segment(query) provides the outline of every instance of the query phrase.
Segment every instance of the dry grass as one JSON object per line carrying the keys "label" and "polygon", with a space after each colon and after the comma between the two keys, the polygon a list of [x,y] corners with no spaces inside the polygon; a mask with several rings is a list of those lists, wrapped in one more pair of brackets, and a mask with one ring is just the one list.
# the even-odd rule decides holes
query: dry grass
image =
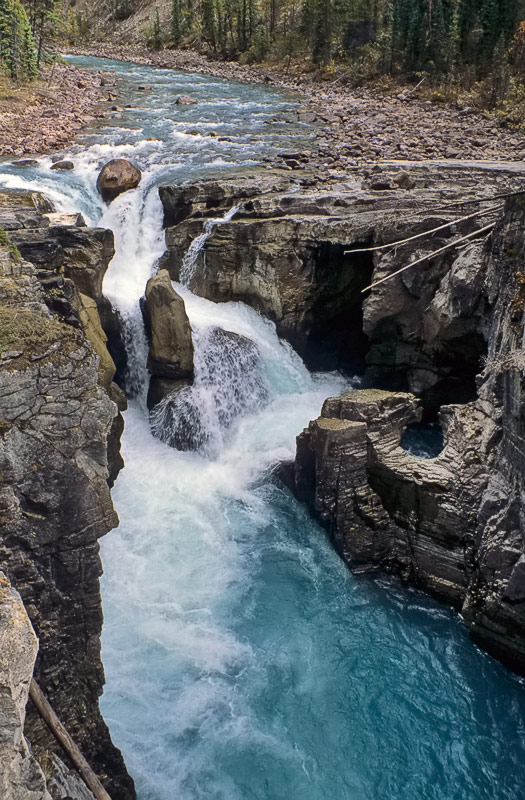
{"label": "dry grass", "polygon": [[18,352],[22,351],[22,355],[0,366],[5,369],[23,369],[34,363],[42,363],[38,357],[54,348],[45,358],[56,362],[61,361],[65,358],[81,344],[81,336],[78,331],[52,317],[41,313],[18,309],[14,306],[0,306],[0,352]]}

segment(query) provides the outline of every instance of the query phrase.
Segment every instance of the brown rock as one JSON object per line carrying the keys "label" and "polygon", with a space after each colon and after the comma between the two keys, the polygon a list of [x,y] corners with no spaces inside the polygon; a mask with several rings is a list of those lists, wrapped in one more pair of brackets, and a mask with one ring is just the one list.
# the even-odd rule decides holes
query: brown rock
{"label": "brown rock", "polygon": [[189,378],[193,373],[193,346],[191,329],[182,298],[173,289],[167,270],[161,270],[158,274],[149,280],[146,287],[146,296],[145,310],[146,320],[151,329],[151,345],[148,360],[148,368],[151,374],[157,377],[172,379]]}
{"label": "brown rock", "polygon": [[63,161],[59,161],[52,165],[50,169],[53,170],[74,170],[74,163],[71,161],[65,160]]}
{"label": "brown rock", "polygon": [[110,202],[123,192],[136,188],[140,182],[141,178],[141,174],[140,170],[128,161],[124,159],[114,159],[106,164],[102,169],[97,180],[97,188],[105,202]]}

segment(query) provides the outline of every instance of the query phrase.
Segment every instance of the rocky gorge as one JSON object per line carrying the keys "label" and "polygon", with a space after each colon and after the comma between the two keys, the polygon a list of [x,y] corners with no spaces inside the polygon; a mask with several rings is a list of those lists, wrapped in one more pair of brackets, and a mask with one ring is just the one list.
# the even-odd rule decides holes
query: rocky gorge
{"label": "rocky gorge", "polygon": [[[159,709],[126,694],[129,665],[152,647],[151,675],[160,663],[162,704],[184,693],[200,663],[207,691],[226,676],[233,621],[215,640],[208,594],[196,608],[200,571],[208,591],[222,575],[233,585],[234,550],[218,540],[238,501],[248,517],[240,542],[253,527],[260,541],[278,535],[256,521],[261,499],[247,501],[246,488],[271,472],[270,489],[300,516],[286,486],[327,530],[332,543],[355,575],[385,572],[459,610],[473,640],[518,673],[525,673],[523,542],[523,347],[524,313],[522,164],[438,160],[323,165],[323,152],[289,148],[261,164],[183,181],[162,180],[150,190],[156,204],[139,206],[164,227],[153,246],[131,215],[150,257],[133,312],[101,291],[119,234],[132,238],[130,227],[117,229],[111,207],[120,225],[146,182],[132,170],[132,184],[109,205],[117,235],[103,225],[87,227],[81,214],[59,214],[45,193],[4,189],[0,195],[0,224],[9,236],[2,248],[0,398],[3,522],[0,550],[0,632],[7,656],[0,664],[3,763],[10,765],[2,789],[9,800],[87,800],[90,796],[26,695],[33,675],[113,799],[135,798],[135,789],[119,749],[114,746],[98,705],[105,678],[99,645],[102,626],[99,539],[119,523],[109,490],[115,484],[124,531],[133,529],[125,506],[136,519],[138,549],[130,539],[105,570],[126,569],[130,557],[132,587],[116,584],[132,611],[133,646],[124,655],[119,693],[127,707],[140,708],[139,737],[133,713],[117,730],[134,758],[132,771],[142,782],[158,756]],[[273,426],[258,436],[269,440],[287,414],[282,370],[303,383],[322,411],[298,437],[295,461],[283,460],[283,445],[272,446],[255,470],[246,444],[236,444],[240,420],[274,408]],[[120,442],[127,394],[132,404],[125,424],[137,438],[140,477],[122,503]],[[173,520],[179,516],[190,533],[185,545],[193,562],[174,581],[162,533],[165,516],[171,548]],[[431,459],[406,451],[405,433],[440,426],[444,448]],[[166,786],[154,784],[154,797],[195,796],[207,780],[207,763],[199,760],[196,785],[173,774]],[[164,495],[184,493],[185,483],[212,508],[212,526],[198,507],[165,507]],[[178,460],[148,444],[135,419],[147,395],[152,433],[173,448]],[[188,650],[192,667],[177,686],[163,659]],[[199,717],[170,738],[206,742],[206,722]],[[167,583],[189,584],[189,600],[163,604]],[[274,331],[315,371],[339,371],[319,387]],[[239,677],[254,665],[233,660],[234,693],[218,705],[235,708]],[[218,495],[234,486],[227,508],[218,510],[208,491],[222,469]],[[193,551],[199,525],[207,532],[201,550],[211,553],[209,564]],[[152,580],[142,559],[146,548],[161,559]],[[125,248],[119,282],[134,274],[135,263]],[[198,618],[176,639],[178,603],[184,617]],[[245,630],[236,642],[236,658],[249,658]],[[279,645],[254,647],[259,671],[265,653],[283,650]],[[177,724],[190,713],[184,703],[168,707]],[[109,618],[111,636],[121,641],[122,616]],[[128,728],[140,740],[141,763],[126,737]],[[272,351],[278,392],[268,377],[267,351]],[[423,262],[370,289],[371,285],[421,258]],[[285,537],[275,561],[283,561],[292,544]],[[161,495],[143,496],[161,476]],[[302,663],[298,644],[286,672]],[[187,704],[199,711],[203,696],[194,694]],[[230,747],[235,739],[229,727],[220,736]],[[145,692],[156,682],[144,668]],[[143,608],[156,614],[144,624]]]}
{"label": "rocky gorge", "polygon": [[[216,217],[234,205],[239,209],[232,221],[219,223],[202,247],[192,289],[214,301],[243,300],[276,322],[277,329],[313,368],[340,368],[361,374],[365,389],[325,401],[320,418],[299,436],[296,463],[283,471],[294,492],[327,528],[341,556],[358,572],[383,569],[459,608],[474,640],[522,674],[525,670],[522,564],[523,560],[523,351],[524,309],[522,262],[523,199],[518,189],[522,177],[511,172],[412,165],[407,172],[385,164],[364,181],[323,193],[306,190],[287,192],[282,179],[266,183],[241,176],[225,185],[212,182],[186,188],[162,187],[167,249],[160,263],[178,281],[184,254],[208,215]],[[406,428],[437,417],[444,432],[444,449],[438,457],[426,460],[407,454],[399,445]],[[415,260],[444,247],[445,252],[363,294],[365,287]],[[474,236],[489,218],[496,224],[488,240]],[[477,217],[471,208],[484,199],[488,211]],[[510,193],[518,191],[502,205],[490,197]],[[385,243],[407,241],[382,253]]]}

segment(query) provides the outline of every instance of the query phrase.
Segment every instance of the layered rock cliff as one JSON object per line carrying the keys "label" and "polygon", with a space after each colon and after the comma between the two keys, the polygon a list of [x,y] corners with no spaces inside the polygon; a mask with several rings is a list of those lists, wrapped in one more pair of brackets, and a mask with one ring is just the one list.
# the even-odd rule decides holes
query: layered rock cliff
{"label": "layered rock cliff", "polygon": [[[118,468],[118,442],[113,441],[114,463],[108,466],[108,441],[115,437],[118,408],[109,395],[120,399],[119,389],[111,385],[112,370],[108,358],[101,366],[104,344],[102,331],[94,310],[103,275],[113,251],[110,232],[76,227],[51,227],[34,201],[31,228],[10,226],[10,247],[0,247],[0,415],[1,511],[0,566],[20,594],[40,645],[34,675],[53,707],[114,800],[135,798],[134,788],[118,749],[113,745],[97,704],[105,681],[99,650],[102,616],[99,580],[101,572],[98,539],[118,523],[108,487],[109,466],[114,476]],[[58,745],[30,703],[25,723],[25,733],[39,759],[48,761],[60,753]],[[50,771],[56,778],[53,797],[66,797],[70,778],[60,772],[54,760]],[[10,203],[17,207],[16,195],[5,194],[2,204],[4,216]]]}
{"label": "layered rock cliff", "polygon": [[[438,457],[426,460],[410,455],[401,448],[402,433],[422,415],[414,395],[372,390],[360,391],[326,401],[320,417],[299,436],[292,488],[328,529],[339,552],[351,567],[360,571],[382,569],[400,575],[404,580],[459,608],[473,640],[519,673],[525,674],[525,547],[523,535],[525,517],[524,464],[525,405],[524,378],[525,280],[523,276],[525,205],[523,195],[510,199],[492,235],[481,250],[471,248],[452,264],[427,307],[421,309],[420,325],[441,323],[446,331],[451,325],[472,327],[480,337],[486,336],[488,355],[477,381],[477,398],[469,404],[442,406],[439,415],[444,434],[444,449]],[[456,278],[465,268],[472,279],[467,283]],[[466,306],[485,313],[465,313],[465,294],[469,296]]]}
{"label": "layered rock cliff", "polygon": [[[520,187],[520,171],[434,165],[412,166],[402,174],[393,165],[373,168],[363,179],[355,175],[336,191],[322,193],[308,187],[306,179],[284,188],[280,178],[272,188],[256,178],[235,178],[224,187],[208,182],[194,186],[160,190],[165,212],[167,250],[161,263],[177,279],[188,244],[202,231],[202,219],[222,217],[227,208],[238,207],[233,220],[217,223],[199,254],[192,289],[213,300],[244,300],[275,321],[279,332],[291,341],[311,366],[359,371],[366,390],[326,402],[321,415],[298,439],[297,458],[288,482],[327,528],[342,557],[357,571],[385,570],[459,608],[474,640],[516,670],[525,673],[525,551],[523,541],[523,406],[524,208],[521,194],[508,200],[505,209],[499,195]],[[400,446],[405,429],[418,421],[439,418],[444,434],[444,449],[436,459],[415,458]],[[362,289],[414,260],[446,247],[439,255],[362,295]],[[492,222],[497,224],[490,238],[475,233]],[[365,250],[410,237],[401,247]],[[471,234],[475,237],[456,246],[454,241]],[[470,216],[476,208],[485,212],[479,217]]]}

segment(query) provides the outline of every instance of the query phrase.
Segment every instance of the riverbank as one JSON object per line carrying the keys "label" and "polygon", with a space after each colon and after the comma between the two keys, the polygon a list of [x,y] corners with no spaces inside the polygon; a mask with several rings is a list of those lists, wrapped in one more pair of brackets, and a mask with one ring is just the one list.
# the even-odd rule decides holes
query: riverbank
{"label": "riverbank", "polygon": [[201,54],[187,50],[169,50],[154,52],[139,46],[118,46],[98,43],[87,47],[70,48],[71,53],[116,59],[165,68],[186,70],[194,73],[249,83],[265,83],[301,94],[305,104],[301,115],[304,122],[319,123],[319,132],[317,138],[321,168],[338,171],[364,163],[385,160],[465,159],[499,161],[521,161],[525,159],[525,137],[522,132],[507,129],[493,117],[468,107],[458,108],[418,98],[406,92],[394,96],[363,88],[351,89],[332,83],[328,84],[309,74],[291,75],[272,68],[211,60]]}
{"label": "riverbank", "polygon": [[39,80],[32,84],[14,85],[6,78],[0,81],[0,157],[16,157],[38,155],[54,152],[72,141],[82,127],[97,117],[102,116],[101,102],[111,100],[114,81],[111,77],[100,72],[92,72],[64,64],[57,64],[51,68],[44,70]]}

